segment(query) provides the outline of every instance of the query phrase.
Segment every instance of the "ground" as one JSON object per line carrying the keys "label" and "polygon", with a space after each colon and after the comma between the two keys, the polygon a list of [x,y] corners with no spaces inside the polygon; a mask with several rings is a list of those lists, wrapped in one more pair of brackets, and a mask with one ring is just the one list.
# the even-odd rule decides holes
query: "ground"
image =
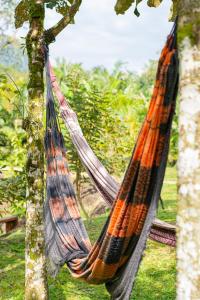
{"label": "ground", "polygon": [[[132,295],[131,300],[171,300],[175,299],[175,279],[176,275],[175,258],[175,249],[149,240],[143,261],[141,265]],[[0,239],[0,300],[22,300],[24,289],[24,230],[22,229],[6,237]],[[50,300],[108,300],[109,297],[104,286],[90,286],[85,283],[75,280],[70,275],[65,267],[55,279],[49,278],[49,286]],[[162,195],[164,202],[165,209],[159,208],[158,217],[166,221],[175,222],[176,216],[176,205],[177,201],[176,184],[176,172],[175,168],[168,168]],[[95,241],[105,221],[106,216],[101,216],[94,219],[86,224],[91,240]]]}

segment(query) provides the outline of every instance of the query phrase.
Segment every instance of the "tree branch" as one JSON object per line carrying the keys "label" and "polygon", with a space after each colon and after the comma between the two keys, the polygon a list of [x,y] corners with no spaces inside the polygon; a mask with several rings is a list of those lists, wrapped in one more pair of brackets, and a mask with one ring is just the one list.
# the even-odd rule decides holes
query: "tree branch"
{"label": "tree branch", "polygon": [[67,26],[72,22],[74,17],[78,11],[80,6],[82,2],[82,0],[75,0],[69,9],[69,10],[66,16],[63,17],[57,24],[45,31],[44,35],[45,37],[45,41],[48,45],[49,44],[55,41],[56,36]]}

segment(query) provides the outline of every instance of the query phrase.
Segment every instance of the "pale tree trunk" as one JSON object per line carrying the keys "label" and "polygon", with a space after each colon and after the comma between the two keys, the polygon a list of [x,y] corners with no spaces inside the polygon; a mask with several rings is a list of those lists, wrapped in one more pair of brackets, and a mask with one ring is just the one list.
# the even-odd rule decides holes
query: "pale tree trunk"
{"label": "pale tree trunk", "polygon": [[34,299],[39,300],[44,300],[48,299],[47,284],[44,248],[44,237],[43,214],[44,188],[44,150],[43,145],[44,135],[43,122],[44,100],[43,94],[44,94],[43,72],[44,64],[44,57],[42,51],[42,47],[44,12],[44,5],[43,0],[33,0],[29,2],[29,13],[30,29],[27,38],[27,50],[29,62],[29,78],[28,91],[29,95],[28,114],[26,125],[28,138],[28,149],[27,172],[28,186],[27,201],[26,224],[26,247],[25,254],[26,258],[25,291],[25,299],[30,300]]}
{"label": "pale tree trunk", "polygon": [[180,58],[180,106],[179,129],[179,150],[178,171],[179,193],[179,200],[177,221],[178,225],[177,265],[177,300],[183,300],[200,299],[200,0],[180,0],[178,12],[179,16],[178,39]]}

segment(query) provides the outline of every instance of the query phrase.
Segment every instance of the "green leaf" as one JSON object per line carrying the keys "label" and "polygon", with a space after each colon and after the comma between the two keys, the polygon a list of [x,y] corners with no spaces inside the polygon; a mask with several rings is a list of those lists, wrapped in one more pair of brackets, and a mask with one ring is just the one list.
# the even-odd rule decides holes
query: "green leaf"
{"label": "green leaf", "polygon": [[62,3],[56,6],[56,11],[62,15],[64,16],[67,15],[68,12],[70,7],[67,2],[62,2]]}
{"label": "green leaf", "polygon": [[52,9],[55,7],[55,4],[51,2],[49,3],[47,3],[46,6],[47,8]]}
{"label": "green leaf", "polygon": [[178,0],[172,0],[172,4],[170,10],[169,21],[175,22],[173,21],[175,21],[178,14]]}
{"label": "green leaf", "polygon": [[150,7],[158,7],[162,2],[162,0],[148,0],[147,5]]}
{"label": "green leaf", "polygon": [[57,12],[64,16],[67,15],[68,12],[70,7],[73,3],[73,0],[45,0],[46,6],[47,8],[54,9],[55,7],[56,12]]}
{"label": "green leaf", "polygon": [[[115,10],[117,14],[124,14],[132,5],[132,4],[136,2],[135,11],[134,9],[134,13],[138,18],[140,15],[140,14],[138,10],[138,4],[144,0],[117,0],[117,2],[115,6]],[[147,3],[148,6],[151,7],[157,7],[161,4],[163,0],[148,0]],[[176,2],[179,0],[173,0]]]}
{"label": "green leaf", "polygon": [[5,83],[3,84],[7,83],[7,76],[4,74],[0,74],[0,83]]}
{"label": "green leaf", "polygon": [[124,14],[132,5],[135,1],[136,0],[117,0],[117,2],[115,6],[115,10],[117,14]]}
{"label": "green leaf", "polygon": [[24,22],[28,21],[29,17],[28,10],[28,1],[26,0],[22,0],[17,6],[15,9],[15,27],[18,28],[23,27],[21,26],[25,23]]}

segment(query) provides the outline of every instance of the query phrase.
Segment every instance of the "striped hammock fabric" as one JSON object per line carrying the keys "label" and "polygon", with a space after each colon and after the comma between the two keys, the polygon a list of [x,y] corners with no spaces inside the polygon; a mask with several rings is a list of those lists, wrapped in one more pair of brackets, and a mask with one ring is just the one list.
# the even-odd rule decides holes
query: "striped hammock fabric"
{"label": "striped hammock fabric", "polygon": [[[90,178],[94,184],[97,190],[101,195],[109,207],[111,207],[117,195],[120,186],[110,174],[99,160],[89,145],[87,141],[84,136],[78,121],[76,114],[72,109],[69,103],[65,98],[61,91],[52,68],[49,63],[49,67],[52,86],[58,101],[60,112],[64,122],[70,134],[72,142],[76,149],[80,159],[88,174]],[[175,247],[176,243],[176,227],[173,225],[162,221],[158,219],[154,219],[152,227],[149,237],[153,240],[166,244],[170,246]]]}
{"label": "striped hammock fabric", "polygon": [[51,83],[48,54],[46,58],[47,82],[47,107],[45,143],[47,164],[47,195],[45,205],[46,251],[50,262],[56,270],[66,263],[73,277],[81,279],[89,283],[96,284],[105,283],[112,299],[124,300],[129,299],[151,226],[154,219],[163,182],[169,147],[170,131],[175,108],[178,83],[178,61],[176,45],[176,32],[175,27],[167,40],[160,58],[155,86],[147,115],[140,132],[128,167],[121,185],[114,200],[110,213],[96,243],[92,246],[81,218],[73,187],[70,181],[69,171],[67,163],[63,137],[58,126]]}
{"label": "striped hammock fabric", "polygon": [[[91,180],[94,184],[97,190],[105,201],[108,207],[112,207],[113,202],[117,195],[119,189],[119,185],[112,176],[111,176],[92,150],[84,136],[78,121],[76,114],[72,109],[70,105],[63,95],[56,79],[56,77],[50,63],[49,66],[51,81],[52,86],[57,98],[60,111],[63,120],[70,134],[72,142],[76,149],[80,159]],[[154,219],[152,226],[149,236],[152,240],[174,247],[176,246],[176,226],[167,223],[158,219]]]}

